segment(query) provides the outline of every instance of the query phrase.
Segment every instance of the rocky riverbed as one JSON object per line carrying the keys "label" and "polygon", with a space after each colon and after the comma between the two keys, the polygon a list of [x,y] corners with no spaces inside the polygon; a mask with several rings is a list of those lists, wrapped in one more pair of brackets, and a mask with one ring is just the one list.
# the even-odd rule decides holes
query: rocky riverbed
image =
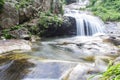
{"label": "rocky riverbed", "polygon": [[[107,68],[110,61],[112,61],[116,59],[116,62],[118,62],[120,53],[119,44],[117,45],[112,42],[112,40],[116,40],[116,41],[120,40],[120,39],[117,38],[117,40],[116,39],[106,35],[100,34],[102,35],[96,35],[92,37],[74,37],[68,38],[52,39],[48,39],[40,42],[32,43],[32,51],[25,52],[15,51],[10,52],[3,54],[0,55],[0,79],[5,80],[51,80],[86,80],[90,78],[92,76],[103,72],[106,71]],[[31,49],[27,42],[23,40],[24,41],[16,40],[18,41],[13,40],[9,40],[11,41],[4,42],[4,46],[7,45],[11,45],[7,47],[13,47],[12,50],[17,49],[19,48],[15,46],[19,46],[21,50],[22,48],[29,50]],[[100,79],[100,75],[96,76],[91,80],[98,80],[99,77]],[[14,42],[14,44],[11,43]]]}
{"label": "rocky riverbed", "polygon": [[[39,41],[35,41],[33,38],[33,43],[23,40],[1,40],[0,43],[0,80],[90,80],[99,80],[101,77],[102,73],[106,71],[108,67],[110,62],[112,62],[115,64],[119,63],[120,59],[120,35],[119,37],[120,30],[120,26],[119,22],[106,22],[105,26],[106,30],[106,33],[94,34],[96,35],[90,36],[81,36],[69,37],[55,38],[49,39],[49,38]],[[1,22],[3,26],[3,28],[7,28],[11,26],[20,23],[29,18],[30,19],[31,19],[31,15],[37,16],[35,14],[31,14],[31,13],[34,9],[29,11],[30,7],[22,9],[20,14],[18,14],[16,10],[12,9],[9,13],[14,12],[14,15],[8,15],[7,10],[8,12],[8,10],[12,4],[10,3],[6,3],[5,8],[8,8],[7,9],[4,13],[1,19],[4,18],[7,20],[3,19]],[[65,17],[64,23],[63,26],[67,26],[61,29],[57,30],[62,33],[59,34],[72,34],[76,35],[75,30],[76,32],[76,28],[73,29],[73,24],[75,27],[75,19],[71,17]],[[48,11],[50,7],[50,3],[48,7],[44,7],[47,5],[46,0],[40,0],[45,4],[40,4],[41,2],[37,3],[38,0],[35,0],[34,3],[36,5],[30,5],[36,8],[38,10],[37,5],[43,7],[43,10]],[[76,3],[71,4],[65,7],[65,8],[74,9],[85,8],[88,3],[87,1],[84,5]],[[81,13],[91,14],[91,12],[85,11],[81,11]],[[35,21],[36,24],[36,18],[30,22],[32,26]],[[20,21],[19,23],[18,17],[20,17]],[[6,21],[10,23],[6,25]],[[68,24],[68,22],[71,26],[70,28]],[[69,31],[65,32],[65,31],[69,29]],[[15,16],[17,20],[14,19]],[[6,19],[6,14],[7,14],[7,18]],[[16,34],[18,31],[17,29]],[[26,14],[29,13],[29,15]],[[28,25],[30,25],[29,22]]]}

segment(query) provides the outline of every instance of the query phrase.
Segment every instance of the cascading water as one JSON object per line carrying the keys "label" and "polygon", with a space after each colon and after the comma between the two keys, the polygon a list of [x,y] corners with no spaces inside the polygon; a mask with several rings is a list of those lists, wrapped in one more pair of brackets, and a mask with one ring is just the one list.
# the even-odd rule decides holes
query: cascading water
{"label": "cascading water", "polygon": [[97,33],[104,33],[104,25],[102,21],[98,18],[94,16],[85,14],[86,13],[81,13],[77,10],[66,10],[65,14],[64,15],[64,16],[68,16],[73,17],[76,19],[77,35],[78,36],[89,36],[93,35]]}
{"label": "cascading water", "polygon": [[77,4],[81,5],[79,6],[83,6],[86,7],[84,6],[89,5],[89,0],[76,0]]}

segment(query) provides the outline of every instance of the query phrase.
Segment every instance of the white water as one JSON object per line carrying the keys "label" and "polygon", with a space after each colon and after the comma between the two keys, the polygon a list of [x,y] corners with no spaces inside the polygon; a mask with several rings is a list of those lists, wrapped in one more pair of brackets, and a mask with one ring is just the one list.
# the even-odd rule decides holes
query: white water
{"label": "white water", "polygon": [[64,16],[67,16],[74,17],[76,21],[77,32],[77,36],[89,36],[93,35],[97,33],[104,33],[104,23],[97,17],[90,15],[84,14],[86,13],[81,13],[77,10],[68,10],[70,9],[66,10]]}
{"label": "white water", "polygon": [[77,4],[78,3],[82,5],[88,5],[89,4],[89,0],[77,0]]}

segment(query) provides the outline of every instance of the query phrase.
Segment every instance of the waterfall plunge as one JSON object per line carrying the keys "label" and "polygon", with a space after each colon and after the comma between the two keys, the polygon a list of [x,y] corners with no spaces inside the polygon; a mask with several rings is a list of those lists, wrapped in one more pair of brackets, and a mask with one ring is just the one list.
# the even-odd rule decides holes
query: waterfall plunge
{"label": "waterfall plunge", "polygon": [[76,19],[77,35],[78,36],[91,36],[97,33],[104,33],[104,23],[98,18],[94,16],[85,14],[83,13],[81,13],[77,10],[66,10],[64,16],[68,16],[73,17]]}

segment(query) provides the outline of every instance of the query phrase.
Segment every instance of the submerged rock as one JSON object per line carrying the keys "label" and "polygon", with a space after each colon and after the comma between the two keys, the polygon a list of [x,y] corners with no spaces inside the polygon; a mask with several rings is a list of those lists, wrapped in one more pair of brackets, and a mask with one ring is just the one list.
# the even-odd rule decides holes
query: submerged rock
{"label": "submerged rock", "polygon": [[[87,80],[87,78],[85,77],[88,72],[92,69],[92,65],[90,68],[90,65],[86,64],[80,64],[78,65],[71,70],[69,74],[68,72],[68,76],[65,76],[61,79],[64,80]],[[65,78],[66,77],[68,78]]]}
{"label": "submerged rock", "polygon": [[[56,44],[58,45],[55,45],[62,48],[66,48],[64,49],[69,50],[73,52],[76,57],[78,57],[78,56],[83,58],[85,55],[85,57],[92,56],[103,55],[101,56],[105,55],[103,56],[107,55],[106,56],[110,55],[108,56],[115,55],[113,56],[118,55],[119,48],[114,45],[111,41],[106,42],[105,40],[109,39],[109,37],[105,37],[101,36],[103,37],[76,37],[60,40],[55,41],[57,42]],[[63,44],[66,43],[68,44]]]}
{"label": "submerged rock", "polygon": [[[9,80],[7,79],[12,80],[37,80],[35,79],[40,80],[59,80],[59,79],[62,75],[63,73],[64,75],[64,72],[71,68],[72,68],[78,64],[74,62],[65,61],[57,60],[38,60],[31,58],[33,59],[22,58],[24,59],[20,59],[14,60],[16,59],[10,59],[4,60],[0,66],[0,79],[5,80]],[[12,55],[14,56],[13,53]]]}
{"label": "submerged rock", "polygon": [[[98,70],[98,67],[101,65],[97,65],[97,66],[93,64],[85,63],[81,63],[79,64],[75,67],[70,70],[67,74],[62,74],[64,75],[60,78],[63,80],[87,80],[92,76],[97,74],[101,72],[104,72],[107,68],[105,67],[107,66],[101,67],[101,71]],[[98,80],[100,77],[99,76],[93,79],[91,80]],[[106,68],[105,70],[102,70],[102,69]]]}
{"label": "submerged rock", "polygon": [[[17,78],[23,80],[86,80],[92,76],[104,72],[107,68],[109,61],[109,60],[113,60],[115,57],[119,55],[118,52],[119,49],[113,44],[109,41],[108,42],[103,39],[107,39],[110,37],[104,36],[94,36],[92,37],[77,37],[61,39],[57,39],[52,41],[45,41],[37,43],[34,46],[35,50],[33,52],[21,54],[15,54],[17,53],[6,55],[8,57],[1,58],[3,57],[0,58],[2,62],[0,62],[1,63],[0,68],[0,73],[4,75],[0,75],[0,78],[3,78],[3,80],[9,79],[7,78],[12,75],[12,77],[10,77],[10,80],[17,79]],[[102,76],[100,75],[97,76],[92,79],[93,80],[97,80]],[[22,64],[24,63],[24,61],[28,67],[24,67]],[[17,63],[18,63],[23,66],[20,66],[22,70],[23,71],[21,71]],[[9,74],[7,77],[4,77],[6,73]],[[16,70],[18,70],[18,73],[21,73],[16,75]],[[31,64],[32,62],[32,66],[30,65],[31,66],[27,65],[30,63]],[[17,61],[22,61],[23,63],[20,63]],[[3,69],[5,71],[1,72]],[[9,65],[8,63],[9,61]]]}
{"label": "submerged rock", "polygon": [[29,41],[21,40],[0,40],[0,53],[3,53],[15,50],[31,50],[31,43]]}

